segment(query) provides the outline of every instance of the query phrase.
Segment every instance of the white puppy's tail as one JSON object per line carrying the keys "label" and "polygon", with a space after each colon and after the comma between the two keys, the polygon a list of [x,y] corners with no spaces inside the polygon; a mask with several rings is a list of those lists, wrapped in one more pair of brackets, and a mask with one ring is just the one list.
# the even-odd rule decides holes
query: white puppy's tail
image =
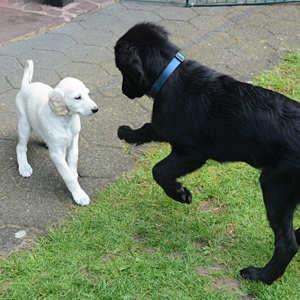
{"label": "white puppy's tail", "polygon": [[24,75],[23,75],[21,87],[23,87],[31,83],[31,82],[33,75],[33,68],[34,70],[33,61],[31,60],[27,60],[24,72]]}

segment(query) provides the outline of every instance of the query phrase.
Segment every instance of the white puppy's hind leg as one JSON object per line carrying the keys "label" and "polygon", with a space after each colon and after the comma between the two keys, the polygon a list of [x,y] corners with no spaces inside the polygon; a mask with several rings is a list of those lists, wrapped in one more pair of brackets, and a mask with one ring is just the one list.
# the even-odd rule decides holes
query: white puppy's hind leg
{"label": "white puppy's hind leg", "polygon": [[49,150],[50,156],[67,186],[72,195],[74,200],[77,204],[82,205],[84,206],[89,204],[90,200],[89,196],[83,191],[78,182],[77,179],[71,171],[65,159],[65,155],[66,154],[61,151],[54,151],[50,149]]}
{"label": "white puppy's hind leg", "polygon": [[19,135],[19,141],[17,147],[17,159],[19,167],[19,174],[24,177],[29,177],[31,176],[33,171],[27,160],[27,144],[29,137],[31,133],[31,127],[28,121],[25,117],[19,117],[18,131]]}

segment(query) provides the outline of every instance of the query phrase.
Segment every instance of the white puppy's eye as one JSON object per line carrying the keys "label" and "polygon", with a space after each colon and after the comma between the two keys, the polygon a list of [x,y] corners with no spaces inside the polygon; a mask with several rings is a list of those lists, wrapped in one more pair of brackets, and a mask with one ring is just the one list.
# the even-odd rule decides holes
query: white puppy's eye
{"label": "white puppy's eye", "polygon": [[80,94],[79,96],[76,96],[75,98],[76,100],[80,100],[81,98]]}

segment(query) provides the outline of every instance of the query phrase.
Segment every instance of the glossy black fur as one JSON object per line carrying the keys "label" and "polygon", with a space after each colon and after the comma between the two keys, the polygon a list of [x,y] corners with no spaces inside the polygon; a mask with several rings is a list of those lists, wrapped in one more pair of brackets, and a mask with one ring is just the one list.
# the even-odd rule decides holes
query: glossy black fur
{"label": "glossy black fur", "polygon": [[[281,276],[297,251],[300,240],[300,230],[293,231],[293,215],[296,207],[300,200],[300,104],[276,92],[238,81],[226,75],[217,72],[192,60],[185,60],[174,72],[160,91],[153,105],[152,122],[144,124],[141,128],[134,130],[127,126],[119,126],[118,137],[132,144],[141,144],[153,141],[168,141],[172,147],[172,153],[153,168],[153,177],[164,190],[168,196],[182,203],[192,203],[191,193],[179,183],[176,179],[199,168],[210,158],[220,162],[243,161],[254,167],[262,169],[260,180],[268,219],[275,235],[275,252],[269,263],[263,268],[250,267],[241,270],[241,274],[245,279],[259,280],[269,285]],[[166,30],[152,23],[142,23],[134,26],[118,41],[115,47],[116,64],[123,76],[122,92],[131,99],[145,95],[179,49],[169,41]]]}

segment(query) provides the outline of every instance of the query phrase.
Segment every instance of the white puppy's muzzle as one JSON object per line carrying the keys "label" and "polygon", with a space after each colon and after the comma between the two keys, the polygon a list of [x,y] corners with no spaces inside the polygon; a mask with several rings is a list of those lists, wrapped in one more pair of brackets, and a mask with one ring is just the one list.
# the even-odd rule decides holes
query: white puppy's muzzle
{"label": "white puppy's muzzle", "polygon": [[98,111],[98,107],[95,102],[90,99],[86,101],[90,102],[89,103],[89,105],[87,105],[87,108],[83,109],[80,113],[85,116],[89,116],[96,113]]}

